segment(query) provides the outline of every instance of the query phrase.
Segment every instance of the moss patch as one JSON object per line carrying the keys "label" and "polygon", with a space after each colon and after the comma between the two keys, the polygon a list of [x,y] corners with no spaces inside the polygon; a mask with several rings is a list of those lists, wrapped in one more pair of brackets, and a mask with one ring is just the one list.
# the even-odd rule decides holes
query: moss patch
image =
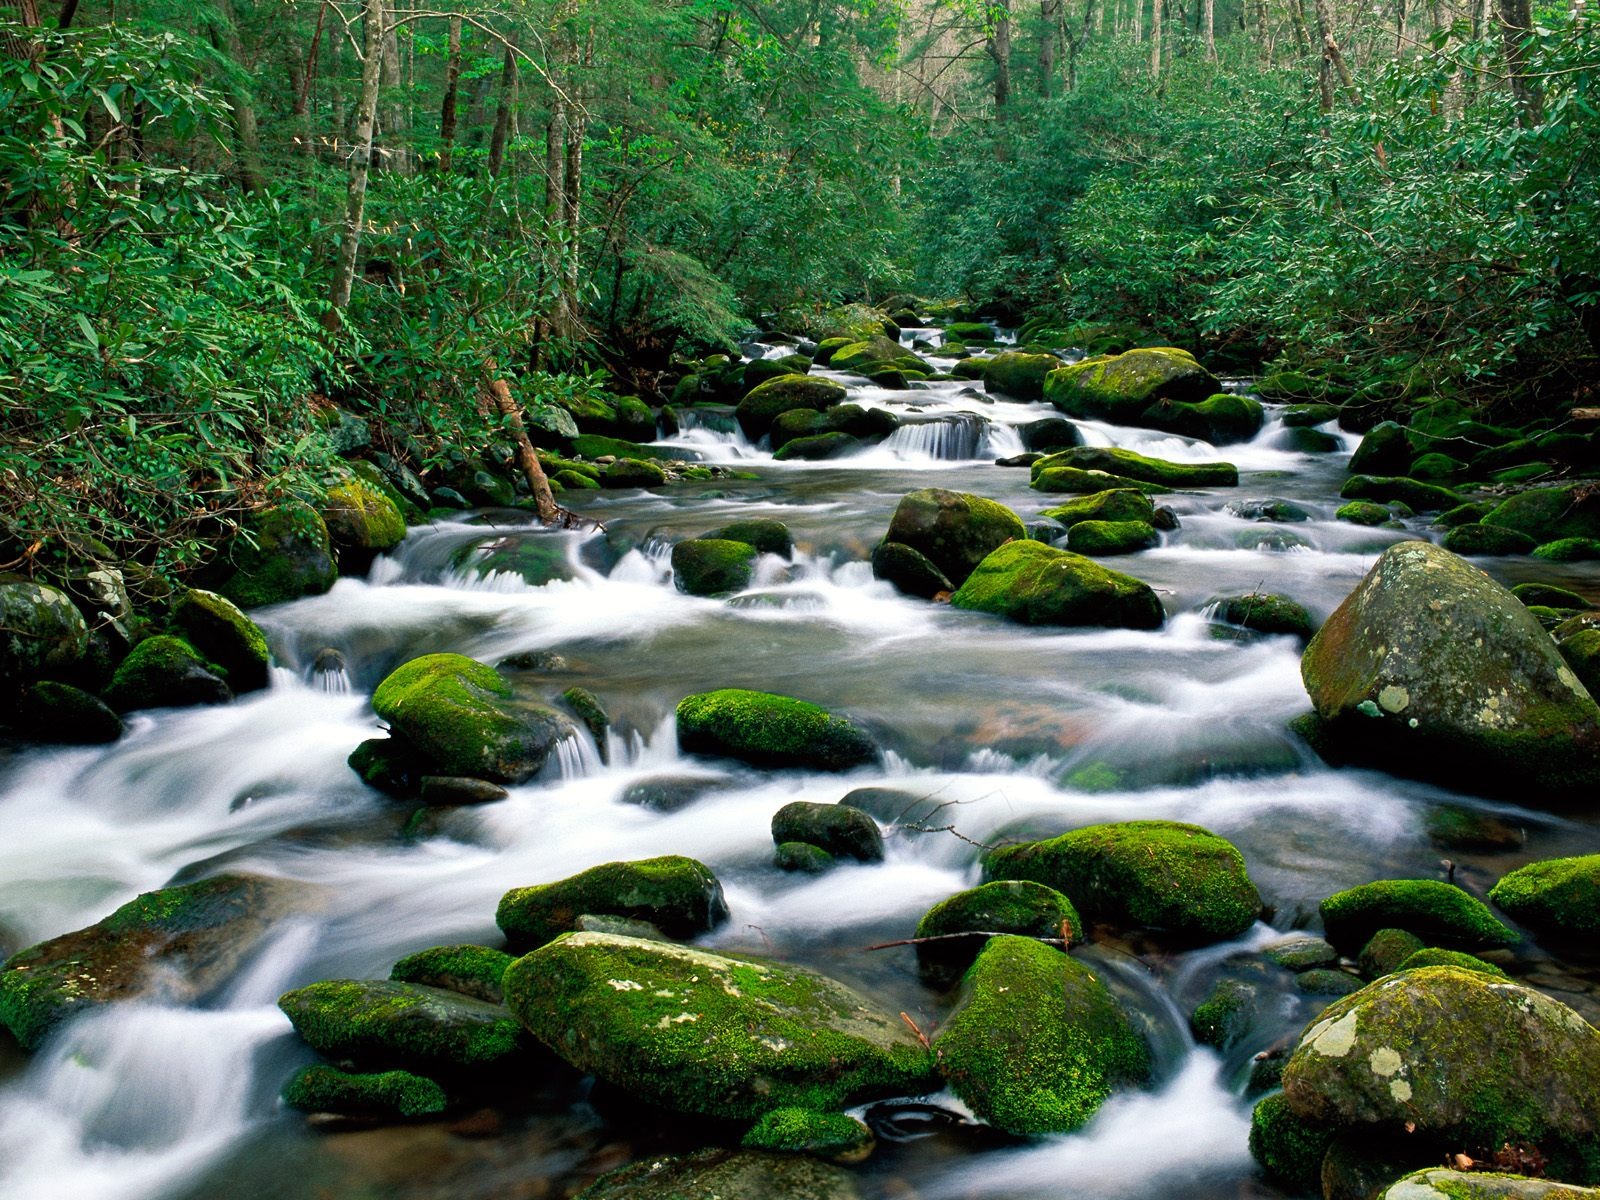
{"label": "moss patch", "polygon": [[1031,541],[1014,541],[1000,547],[982,561],[950,599],[954,607],[997,615],[1026,624],[1121,627],[1153,630],[1164,622],[1164,611],[1153,590],[1139,579],[1104,567],[1086,557]]}
{"label": "moss patch", "polygon": [[849,721],[807,702],[773,694],[737,689],[724,689],[685,697],[676,708],[679,747],[687,753],[732,757],[760,766],[791,767],[841,771],[875,761],[878,752],[867,734]]}
{"label": "moss patch", "polygon": [[422,984],[497,1004],[503,1000],[501,983],[505,970],[513,960],[512,956],[492,948],[470,944],[460,944],[434,947],[406,956],[395,963],[389,977],[396,982]]}
{"label": "moss patch", "polygon": [[1229,487],[1238,485],[1238,470],[1232,463],[1183,464],[1150,457],[1120,448],[1079,446],[1060,451],[1036,462],[1030,470],[1035,477],[1052,468],[1074,468],[1085,471],[1095,471],[1170,488],[1209,487]]}
{"label": "moss patch", "polygon": [[438,1084],[428,1078],[403,1071],[362,1074],[350,1073],[327,1065],[313,1065],[298,1071],[283,1088],[282,1097],[287,1106],[307,1112],[324,1112],[363,1116],[388,1116],[410,1119],[438,1114],[448,1107],[447,1095]]}
{"label": "moss patch", "polygon": [[1295,1193],[1320,1195],[1320,1182],[1322,1161],[1335,1135],[1331,1128],[1296,1116],[1281,1092],[1262,1098],[1253,1111],[1249,1143],[1250,1152],[1269,1179]]}
{"label": "moss patch", "polygon": [[679,542],[673,548],[671,558],[675,584],[679,591],[698,596],[717,596],[741,590],[749,585],[758,553],[755,547],[743,541],[715,538],[702,538]]}
{"label": "moss patch", "polygon": [[1504,876],[1489,893],[1490,900],[1517,921],[1534,929],[1567,935],[1591,937],[1600,932],[1600,854],[1547,860],[1530,864]]}
{"label": "moss patch", "polygon": [[495,920],[514,948],[533,949],[576,927],[577,918],[585,914],[601,914],[648,921],[670,936],[688,938],[710,931],[727,918],[728,910],[719,881],[706,865],[685,856],[663,856],[655,858],[604,864],[556,882],[508,890],[499,903]]}
{"label": "moss patch", "polygon": [[1422,939],[1423,943],[1453,947],[1504,946],[1517,942],[1517,935],[1498,921],[1483,903],[1456,886],[1433,880],[1391,880],[1367,884],[1332,895],[1322,902],[1320,909],[1330,942],[1343,950],[1353,953],[1382,929],[1402,929]]}
{"label": "moss patch", "polygon": [[822,1113],[800,1108],[780,1108],[765,1113],[743,1137],[741,1144],[746,1148],[795,1153],[806,1153],[829,1159],[850,1161],[866,1155],[871,1149],[874,1141],[872,1133],[865,1124],[856,1118],[842,1113]]}

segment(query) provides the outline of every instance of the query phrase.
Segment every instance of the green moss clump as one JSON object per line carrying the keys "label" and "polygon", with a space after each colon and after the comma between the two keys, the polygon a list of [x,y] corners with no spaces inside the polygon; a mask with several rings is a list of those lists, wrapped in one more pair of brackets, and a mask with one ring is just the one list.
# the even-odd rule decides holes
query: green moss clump
{"label": "green moss clump", "polygon": [[127,712],[142,709],[227,703],[232,697],[231,691],[223,680],[188,642],[179,637],[163,635],[141,641],[118,667],[106,692],[106,701],[118,712]]}
{"label": "green moss clump", "polygon": [[817,461],[845,456],[862,446],[861,441],[852,435],[841,431],[834,431],[815,435],[796,437],[789,440],[773,455],[776,461]]}
{"label": "green moss clump", "polygon": [[766,434],[779,414],[797,409],[821,411],[843,402],[847,395],[847,389],[836,381],[816,376],[787,375],[766,381],[748,392],[738,404],[735,415],[745,435],[755,441]]}
{"label": "green moss clump", "polygon": [[1335,1135],[1332,1129],[1296,1116],[1282,1093],[1275,1093],[1262,1099],[1253,1110],[1249,1144],[1250,1152],[1269,1179],[1292,1192],[1302,1194],[1320,1194],[1321,1164]]}
{"label": "green moss clump", "polygon": [[822,874],[838,864],[835,856],[819,846],[807,842],[788,841],[778,843],[775,848],[774,865],[780,870],[793,873]]}
{"label": "green moss clump", "polygon": [[565,490],[598,490],[601,485],[595,476],[568,469],[559,471],[550,477],[551,483],[559,483]]}
{"label": "green moss clump", "polygon": [[17,714],[17,723],[33,738],[40,741],[73,744],[104,744],[114,742],[122,736],[125,727],[120,717],[96,696],[70,685],[46,680],[31,685],[22,692]]}
{"label": "green moss clump", "polygon": [[1576,486],[1531,489],[1510,497],[1483,518],[1485,523],[1518,531],[1539,543],[1548,543],[1568,539],[1585,539],[1600,538],[1600,508]]}
{"label": "green moss clump", "polygon": [[813,704],[788,697],[740,689],[724,689],[684,697],[676,711],[679,747],[686,753],[730,757],[761,766],[843,771],[875,761],[878,751],[867,734],[851,722]]}
{"label": "green moss clump", "polygon": [[1143,521],[1117,521],[1087,520],[1073,524],[1068,535],[1068,549],[1075,553],[1097,557],[1132,554],[1159,545],[1161,537],[1154,527]]}
{"label": "green moss clump", "polygon": [[1072,1131],[1089,1120],[1118,1085],[1143,1083],[1150,1071],[1148,1048],[1110,993],[1093,973],[1067,955],[1031,939],[1007,935],[992,939],[966,974],[958,1007],[947,1020],[933,1043],[940,1070],[958,1096],[989,1124],[1008,1133],[1025,1136]]}
{"label": "green moss clump", "polygon": [[672,564],[675,583],[679,591],[698,596],[717,596],[740,590],[749,585],[758,553],[754,547],[742,541],[704,538],[680,542],[672,548]]}
{"label": "green moss clump", "polygon": [[982,936],[950,938],[955,934],[1010,934],[1038,938],[1061,939],[1071,945],[1086,939],[1086,926],[1069,899],[1058,890],[1030,880],[993,881],[947,898],[930,908],[918,923],[913,937],[950,939],[917,944],[916,951],[924,981],[939,987],[955,981],[970,965],[989,940]]}
{"label": "green moss clump", "polygon": [[1097,564],[1089,558],[1032,541],[1014,541],[1001,546],[982,561],[951,597],[953,607],[989,613],[1030,625],[1098,626],[1143,629],[1160,628],[1165,615],[1158,597],[1145,582]]}
{"label": "green moss clump", "polygon": [[1294,636],[1303,642],[1308,640],[1316,633],[1316,626],[1306,609],[1297,602],[1282,595],[1253,593],[1247,595],[1230,597],[1216,601],[1216,619],[1264,634]]}
{"label": "green moss clump", "polygon": [[1526,555],[1533,551],[1536,544],[1531,538],[1514,530],[1481,523],[1460,525],[1449,530],[1440,543],[1443,548],[1457,554],[1468,556]]}
{"label": "green moss clump", "polygon": [[1502,978],[1508,977],[1501,968],[1480,958],[1466,953],[1439,948],[1424,948],[1410,955],[1396,967],[1396,971],[1406,971],[1428,967],[1452,967]]}
{"label": "green moss clump", "polygon": [[1069,416],[1167,428],[1162,415],[1181,415],[1184,407],[1197,404],[1220,392],[1222,384],[1185,351],[1168,347],[1133,349],[1121,354],[1092,357],[1054,370],[1045,381],[1044,398]]}
{"label": "green moss clump", "polygon": [[1242,855],[1230,843],[1197,826],[1167,821],[1134,821],[1085,827],[1046,841],[1003,847],[985,858],[985,872],[993,879],[1030,879],[1059,889],[1087,918],[1129,926],[1165,929],[1181,935],[1214,940],[1236,936],[1251,926],[1261,911],[1261,899],[1246,870]]}
{"label": "green moss clump", "polygon": [[1405,930],[1389,928],[1378,930],[1367,942],[1358,956],[1358,966],[1367,979],[1375,979],[1399,969],[1399,965],[1414,954],[1424,949],[1426,944],[1421,938]]}
{"label": "green moss clump", "polygon": [[474,944],[462,944],[433,947],[407,956],[394,963],[389,979],[396,982],[422,984],[497,1004],[503,1002],[502,978],[513,957],[503,952]]}
{"label": "green moss clump", "polygon": [[1086,521],[1115,522],[1142,522],[1148,525],[1154,520],[1154,504],[1147,495],[1137,489],[1119,488],[1097,492],[1046,510],[1041,515],[1069,528]]}
{"label": "green moss clump", "polygon": [[1429,943],[1450,947],[1501,946],[1516,943],[1518,936],[1494,918],[1483,903],[1457,887],[1435,880],[1391,880],[1371,883],[1334,894],[1323,901],[1320,908],[1330,942],[1343,950],[1354,953],[1382,928],[1404,929]]}
{"label": "green moss clump", "polygon": [[1238,485],[1238,469],[1231,463],[1183,464],[1146,456],[1120,448],[1079,446],[1057,452],[1038,461],[1030,469],[1035,477],[1052,468],[1074,468],[1085,471],[1100,472],[1169,488],[1210,487],[1229,487]]}
{"label": "green moss clump", "polygon": [[1515,585],[1511,588],[1512,594],[1528,606],[1539,606],[1558,609],[1582,610],[1589,607],[1588,602],[1580,595],[1567,589],[1544,583],[1529,582]]}
{"label": "green moss clump", "polygon": [[884,540],[912,548],[934,564],[938,571],[955,584],[960,585],[989,554],[1009,541],[1027,539],[1027,530],[1020,517],[1002,504],[974,494],[930,488],[908,492],[897,504]]}
{"label": "green moss clump", "polygon": [[1417,511],[1437,511],[1451,509],[1462,503],[1461,496],[1445,488],[1404,477],[1382,477],[1355,475],[1345,482],[1340,492],[1340,498],[1384,503],[1400,501]]}
{"label": "green moss clump", "polygon": [[1563,562],[1586,561],[1600,559],[1600,538],[1565,538],[1541,544],[1531,551],[1533,557],[1548,561]]}
{"label": "green moss clump", "polygon": [[1504,876],[1489,893],[1489,899],[1517,921],[1533,929],[1566,935],[1590,937],[1600,932],[1600,854],[1547,860],[1529,864]]}
{"label": "green moss clump", "polygon": [[667,481],[665,471],[657,463],[644,459],[620,458],[606,466],[599,479],[603,488],[649,488],[661,486]]}
{"label": "green moss clump", "polygon": [[1050,372],[1064,366],[1061,359],[1049,354],[1035,354],[1007,351],[996,355],[989,360],[985,376],[985,392],[1000,393],[1025,401],[1037,401],[1044,399],[1044,382]]}
{"label": "green moss clump", "polygon": [[1238,980],[1222,979],[1217,982],[1205,1000],[1198,1005],[1190,1017],[1190,1027],[1197,1042],[1224,1051],[1236,1044],[1248,1033],[1253,1019],[1257,996],[1254,988]]}
{"label": "green moss clump", "polygon": [[1315,968],[1295,975],[1295,983],[1298,990],[1307,994],[1322,996],[1343,996],[1352,994],[1362,989],[1362,980],[1345,971],[1331,968]]}
{"label": "green moss clump", "polygon": [[1394,519],[1390,510],[1382,505],[1366,501],[1351,501],[1339,507],[1335,514],[1337,519],[1362,526],[1380,526]]}
{"label": "green moss clump", "polygon": [[570,711],[579,718],[594,739],[602,758],[606,757],[607,734],[611,725],[610,718],[596,696],[588,689],[574,686],[562,692],[561,699]]}
{"label": "green moss clump", "polygon": [[[622,439],[595,434],[583,434],[572,441],[572,453],[586,459],[596,459],[609,456],[619,459],[644,460],[673,458],[673,450],[653,447]],[[602,468],[587,467],[599,477],[605,473]],[[576,469],[585,469],[585,465],[579,464]]]}
{"label": "green moss clump", "polygon": [[533,949],[576,927],[577,918],[585,914],[599,914],[646,920],[670,936],[688,938],[710,931],[727,918],[728,910],[719,880],[704,864],[685,856],[663,856],[649,859],[602,864],[560,881],[509,890],[501,897],[495,920],[514,948]]}
{"label": "green moss clump", "polygon": [[735,522],[705,535],[707,539],[741,542],[754,548],[760,553],[773,554],[787,559],[792,557],[794,545],[792,535],[787,525],[777,520],[761,518],[753,518],[747,520]]}
{"label": "green moss clump", "polygon": [[329,1112],[347,1115],[393,1116],[408,1119],[435,1115],[447,1109],[448,1101],[444,1090],[430,1078],[399,1070],[370,1074],[354,1074],[323,1064],[304,1068],[291,1077],[281,1093],[284,1101],[289,1107],[309,1112]]}
{"label": "green moss clump", "polygon": [[881,862],[884,855],[882,834],[873,818],[865,812],[850,806],[802,801],[795,801],[781,807],[772,817],[771,828],[774,843],[805,842],[818,846],[836,857],[847,857],[863,862]]}
{"label": "green moss clump", "polygon": [[304,595],[326,593],[338,576],[327,528],[319,512],[303,502],[293,501],[251,515],[230,548],[228,558],[235,572],[216,591],[245,609],[288,601]]}
{"label": "green moss clump", "polygon": [[[1121,490],[1133,489],[1152,496],[1172,493],[1173,488],[1099,470],[1088,470],[1071,466],[1047,466],[1033,472],[1030,485],[1035,490],[1051,494],[1068,494],[1081,495],[1098,493],[1108,489]],[[1046,460],[1040,459],[1031,465],[1037,467]]]}
{"label": "green moss clump", "polygon": [[372,554],[392,549],[404,539],[407,530],[405,519],[398,506],[380,490],[359,477],[351,476],[328,488],[321,513],[333,545],[339,548],[342,557],[346,552],[355,552],[356,557],[370,561]]}
{"label": "green moss clump", "polygon": [[224,669],[230,685],[237,693],[266,687],[270,673],[270,651],[264,632],[231,601],[213,592],[190,588],[173,609],[173,622],[198,652]]}
{"label": "green moss clump", "polygon": [[789,1107],[772,1110],[763,1115],[742,1138],[741,1145],[747,1148],[783,1152],[812,1154],[825,1159],[854,1161],[867,1156],[874,1143],[873,1134],[863,1122],[847,1114],[818,1112],[807,1109]]}

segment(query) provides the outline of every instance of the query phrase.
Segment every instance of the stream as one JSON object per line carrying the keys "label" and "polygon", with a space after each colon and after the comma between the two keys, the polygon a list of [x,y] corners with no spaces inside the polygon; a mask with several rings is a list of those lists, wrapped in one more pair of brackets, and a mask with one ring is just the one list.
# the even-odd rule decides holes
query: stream
{"label": "stream", "polygon": [[[1224,1057],[1191,1041],[1186,1016],[1245,951],[1317,922],[1317,902],[1335,890],[1386,877],[1443,877],[1426,814],[1442,802],[1490,812],[1526,837],[1512,852],[1451,855],[1458,878],[1477,892],[1527,860],[1600,850],[1594,825],[1366,771],[1324,767],[1284,726],[1308,707],[1292,638],[1217,635],[1207,603],[1257,589],[1287,594],[1324,619],[1395,539],[1436,536],[1419,517],[1402,533],[1334,520],[1353,436],[1328,425],[1343,449],[1322,456],[1288,451],[1276,416],[1251,443],[1218,448],[1152,431],[1078,421],[1086,440],[1183,462],[1234,461],[1241,486],[1165,497],[1182,522],[1156,549],[1107,562],[1152,584],[1170,618],[1160,631],[1038,629],[906,597],[873,578],[866,559],[903,493],[927,486],[979,493],[1031,520],[1062,499],[1029,490],[1029,471],[994,464],[1023,450],[1018,428],[1055,410],[986,396],[963,381],[890,392],[835,373],[859,405],[890,408],[909,420],[885,442],[844,460],[782,463],[744,438],[725,410],[695,409],[665,447],[757,477],[568,496],[603,532],[546,532],[515,512],[483,512],[418,528],[365,579],[342,578],[328,594],[256,612],[278,663],[271,688],[224,707],[137,713],[124,740],[106,748],[28,748],[0,760],[0,953],[91,924],[138,893],[226,868],[302,881],[318,903],[280,924],[226,988],[192,1007],[114,1006],[74,1023],[31,1059],[0,1043],[0,1196],[31,1200],[417,1200],[567,1197],[599,1173],[648,1153],[704,1144],[692,1119],[657,1126],[573,1078],[533,1080],[519,1105],[410,1127],[321,1131],[276,1099],[286,1077],[313,1057],[274,1005],[281,991],[323,978],[384,977],[398,957],[440,943],[501,941],[492,919],[502,892],[616,860],[682,853],[705,861],[723,882],[733,918],[701,943],[815,966],[935,1028],[952,1000],[921,985],[910,948],[866,949],[908,935],[930,905],[978,881],[980,844],[1108,820],[1164,817],[1199,823],[1238,845],[1273,916],[1233,943],[1180,951],[1148,935],[1077,949],[1134,1010],[1154,1049],[1158,1076],[1148,1091],[1120,1093],[1080,1133],[1023,1144],[924,1109],[906,1109],[858,1175],[863,1196],[889,1200],[1273,1196],[1247,1152],[1251,1057],[1294,1036],[1327,1002],[1282,984],[1265,1025]],[[406,659],[440,650],[528,664],[507,674],[517,689],[545,700],[576,684],[595,693],[614,721],[605,746],[576,740],[501,804],[431,812],[408,828],[411,810],[364,787],[344,760],[378,726],[367,699],[384,674]],[[842,776],[750,768],[680,755],[671,714],[686,693],[743,686],[809,699],[859,719],[886,749],[882,764]],[[832,802],[861,787],[898,788],[918,801],[886,835],[886,861],[795,877],[773,867],[770,816],[792,799]],[[667,563],[672,543],[750,516],[785,521],[798,545],[793,563],[765,556],[750,589],[724,601],[679,594]],[[1600,1022],[1600,971],[1523,946],[1510,971]],[[1507,584],[1538,577],[1600,600],[1600,570],[1523,558],[1475,560]],[[633,785],[667,779],[699,796],[672,812],[624,801]],[[1297,504],[1305,520],[1259,521],[1251,501]],[[531,575],[484,569],[485,560],[531,564]],[[960,1103],[945,1095],[919,1099],[956,1113]]]}

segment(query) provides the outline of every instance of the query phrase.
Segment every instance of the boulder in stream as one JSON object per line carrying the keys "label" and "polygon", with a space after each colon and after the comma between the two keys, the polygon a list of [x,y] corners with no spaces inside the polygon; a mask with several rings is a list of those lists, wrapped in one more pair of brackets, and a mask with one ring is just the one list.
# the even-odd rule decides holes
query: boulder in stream
{"label": "boulder in stream", "polygon": [[190,588],[173,609],[173,622],[197,651],[226,671],[228,684],[234,692],[241,693],[267,687],[270,671],[270,651],[263,631],[231,601],[213,592]]}
{"label": "boulder in stream", "polygon": [[1222,391],[1220,381],[1203,368],[1189,351],[1168,347],[1134,349],[1118,355],[1102,355],[1058,368],[1046,380],[1043,397],[1070,417],[1110,420],[1120,424],[1140,424],[1137,418],[1159,401],[1194,404]]}
{"label": "boulder in stream", "polygon": [[1225,623],[1265,634],[1293,636],[1305,644],[1315,634],[1316,626],[1306,609],[1296,601],[1278,594],[1251,593],[1246,595],[1227,597],[1212,602],[1215,618]]}
{"label": "boulder in stream", "polygon": [[0,685],[16,686],[45,675],[70,672],[79,665],[89,651],[90,637],[86,622],[67,594],[54,587],[23,580],[0,582]]}
{"label": "boulder in stream", "polygon": [[874,577],[889,583],[903,594],[928,599],[952,592],[955,586],[928,557],[911,547],[894,541],[882,541],[872,550],[871,561]]}
{"label": "boulder in stream", "polygon": [[741,1141],[745,1148],[811,1155],[833,1161],[849,1163],[861,1161],[870,1155],[875,1143],[871,1130],[858,1118],[843,1113],[823,1112],[791,1107],[771,1110],[758,1119]]}
{"label": "boulder in stream", "polygon": [[49,743],[76,744],[105,744],[117,741],[126,729],[120,716],[96,696],[71,685],[48,680],[43,680],[24,688],[12,717],[16,725],[34,740]]}
{"label": "boulder in stream", "polygon": [[1447,488],[1405,477],[1384,477],[1356,475],[1346,481],[1340,492],[1341,498],[1387,504],[1399,502],[1418,512],[1452,510],[1463,502],[1461,496]]}
{"label": "boulder in stream", "polygon": [[328,487],[321,514],[342,571],[353,574],[365,572],[379,554],[392,550],[404,539],[407,529],[405,519],[398,505],[384,491],[358,476],[352,475]]}
{"label": "boulder in stream", "polygon": [[265,606],[328,591],[337,577],[328,530],[322,516],[307,503],[292,501],[252,513],[243,524],[248,537],[235,537],[229,548],[226,566],[232,570],[215,590],[242,608]]}
{"label": "boulder in stream", "polygon": [[118,712],[126,713],[136,710],[226,703],[234,697],[231,689],[186,640],[175,636],[161,635],[142,640],[118,667],[106,692],[106,701]]}
{"label": "boulder in stream", "polygon": [[1097,626],[1142,629],[1160,628],[1165,616],[1159,599],[1147,583],[1100,565],[1085,556],[1031,541],[1014,541],[1000,547],[985,558],[951,597],[952,606],[1001,616],[1029,625]]}
{"label": "boulder in stream", "polygon": [[1038,401],[1044,399],[1044,383],[1049,373],[1064,366],[1063,361],[1054,355],[1004,351],[989,360],[984,376],[985,392],[1000,393],[1024,401]]}
{"label": "boulder in stream", "polygon": [[899,500],[883,542],[910,547],[935,565],[939,573],[958,587],[991,552],[1009,541],[1027,538],[1024,521],[1008,508],[984,497],[936,488],[923,488],[909,493]]}
{"label": "boulder in stream", "polygon": [[408,955],[396,962],[391,970],[390,979],[397,982],[422,984],[497,1004],[503,1001],[502,981],[505,970],[514,959],[505,952],[474,944],[459,944],[434,947]]}
{"label": "boulder in stream", "polygon": [[776,418],[782,413],[798,409],[821,411],[843,402],[847,394],[847,388],[833,380],[815,376],[785,375],[765,382],[751,390],[738,404],[735,415],[747,437],[755,441],[767,433]]}
{"label": "boulder in stream", "polygon": [[742,689],[725,689],[686,696],[676,709],[678,740],[683,752],[733,758],[758,766],[843,771],[875,761],[878,752],[870,737],[855,724],[816,705],[793,698]]}
{"label": "boulder in stream", "polygon": [[575,933],[559,938],[517,960],[505,973],[506,1002],[529,1030],[568,1063],[646,1101],[677,1111],[746,1120],[783,1106],[825,1111],[866,1098],[920,1092],[932,1078],[931,1055],[903,1020],[840,983],[815,972],[751,957],[716,954],[690,947],[603,934]]}
{"label": "boulder in stream", "polygon": [[1591,483],[1560,487],[1531,489],[1507,499],[1482,518],[1484,524],[1508,529],[1524,535],[1541,545],[1567,538],[1600,538],[1600,491]]}
{"label": "boulder in stream", "polygon": [[1131,488],[1116,488],[1093,493],[1045,510],[1041,515],[1051,519],[1068,528],[1085,521],[1115,522],[1142,522],[1152,525],[1156,516],[1154,502],[1144,492]]}
{"label": "boulder in stream", "polygon": [[578,918],[588,913],[648,921],[670,937],[689,938],[709,931],[727,919],[728,911],[721,885],[709,868],[692,858],[672,855],[655,858],[602,864],[560,881],[508,890],[499,903],[495,919],[513,949],[534,949],[575,928]]}
{"label": "boulder in stream", "polygon": [[1474,1171],[1431,1168],[1411,1173],[1393,1183],[1383,1191],[1378,1200],[1600,1200],[1600,1190],[1576,1186],[1549,1179]]}
{"label": "boulder in stream", "polygon": [[1403,930],[1421,939],[1424,944],[1467,948],[1511,945],[1518,936],[1498,921],[1483,903],[1457,886],[1437,880],[1382,880],[1342,891],[1323,900],[1320,909],[1329,941],[1347,953],[1355,953],[1381,930]]}
{"label": "boulder in stream", "polygon": [[850,806],[802,801],[795,801],[785,805],[774,814],[771,825],[774,844],[801,842],[821,848],[836,858],[844,857],[863,862],[879,862],[884,855],[882,834],[873,818],[863,811]]}
{"label": "boulder in stream", "polygon": [[1030,468],[1035,478],[1050,469],[1071,468],[1091,472],[1097,472],[1168,488],[1227,487],[1238,486],[1238,467],[1226,462],[1194,463],[1179,463],[1151,457],[1121,448],[1080,446],[1060,451],[1041,459]]}
{"label": "boulder in stream", "polygon": [[938,984],[950,983],[964,973],[989,940],[990,935],[1005,934],[1060,940],[1069,945],[1084,940],[1087,928],[1069,899],[1052,887],[1026,880],[991,881],[952,896],[934,905],[921,917],[914,934],[919,965],[926,980]]}
{"label": "boulder in stream", "polygon": [[1591,938],[1600,932],[1600,854],[1552,859],[1531,863],[1504,876],[1489,893],[1490,900],[1519,923],[1536,930],[1574,937]]}
{"label": "boulder in stream", "polygon": [[718,596],[741,590],[749,584],[759,552],[754,546],[746,542],[720,538],[697,538],[677,543],[673,548],[671,558],[675,586],[679,591],[696,596]]}
{"label": "boulder in stream", "polygon": [[1142,520],[1120,521],[1086,520],[1075,523],[1068,532],[1067,545],[1071,552],[1093,557],[1125,556],[1160,545],[1160,534],[1152,525]]}
{"label": "boulder in stream", "polygon": [[1307,729],[1324,756],[1454,785],[1475,792],[1514,792],[1520,799],[1547,802],[1590,799],[1600,788],[1600,710],[1534,615],[1510,592],[1459,557],[1426,542],[1408,541],[1389,547],[1361,583],[1324,624],[1302,656],[1302,676],[1319,721]]}
{"label": "boulder in stream", "polygon": [[289,1079],[282,1092],[282,1098],[289,1107],[312,1113],[322,1112],[371,1119],[412,1119],[439,1114],[449,1106],[445,1091],[434,1080],[406,1071],[396,1070],[377,1073],[352,1073],[324,1064],[304,1067]]}

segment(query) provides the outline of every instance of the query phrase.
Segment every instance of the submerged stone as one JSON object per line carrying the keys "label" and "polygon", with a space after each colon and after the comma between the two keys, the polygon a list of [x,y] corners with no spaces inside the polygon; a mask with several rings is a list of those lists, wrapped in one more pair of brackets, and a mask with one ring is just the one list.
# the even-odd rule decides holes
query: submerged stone
{"label": "submerged stone", "polygon": [[844,1169],[803,1155],[752,1150],[707,1149],[688,1155],[649,1158],[607,1173],[577,1196],[577,1200],[861,1200],[854,1177]]}

